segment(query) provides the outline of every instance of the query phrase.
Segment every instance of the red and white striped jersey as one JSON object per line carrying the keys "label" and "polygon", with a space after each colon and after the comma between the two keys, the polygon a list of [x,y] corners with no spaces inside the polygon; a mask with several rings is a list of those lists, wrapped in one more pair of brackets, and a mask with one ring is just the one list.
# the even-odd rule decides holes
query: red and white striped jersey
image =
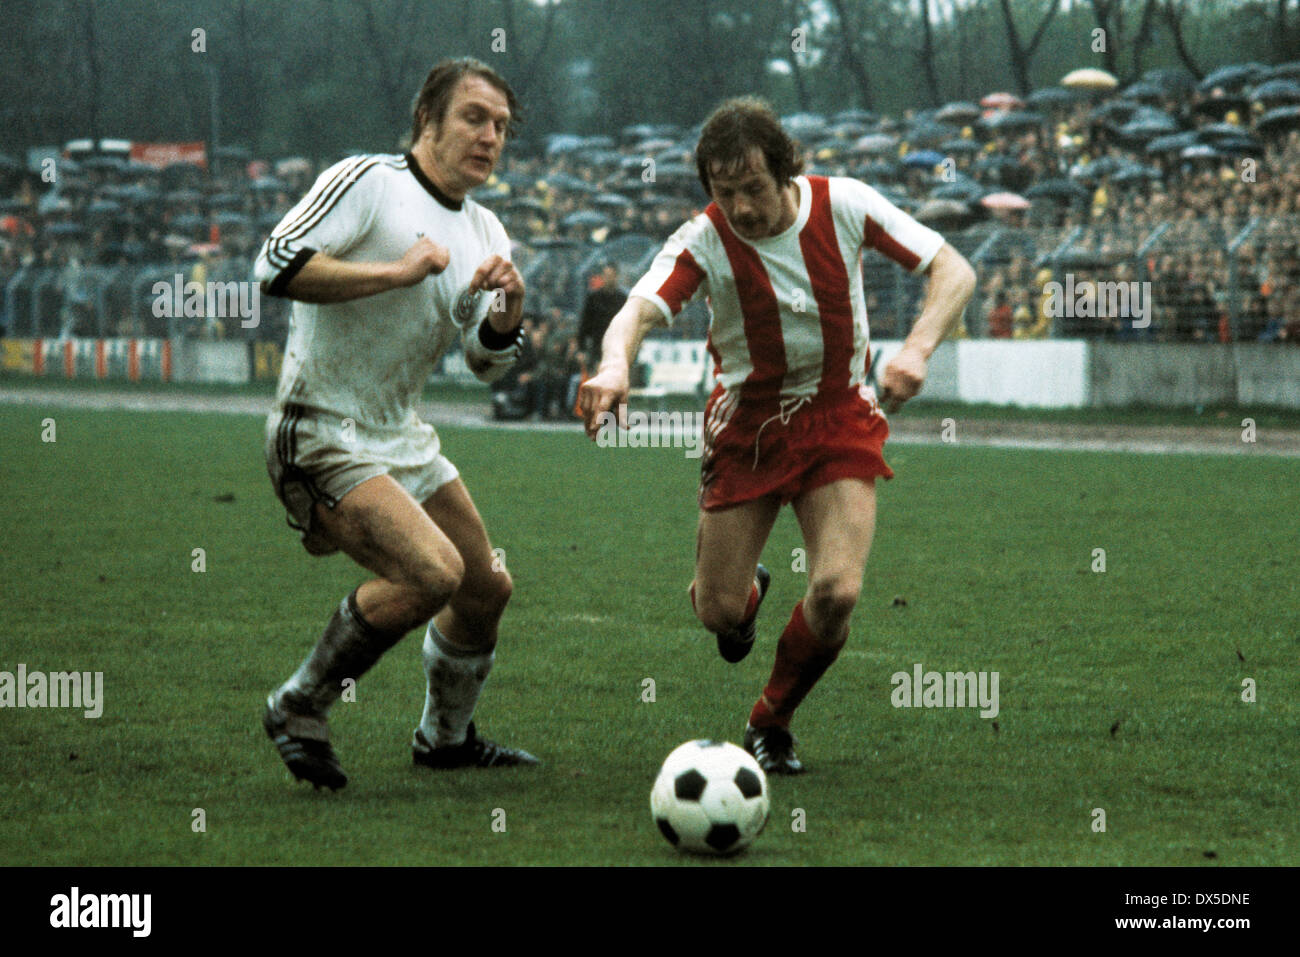
{"label": "red and white striped jersey", "polygon": [[793,224],[779,235],[757,240],[744,240],[732,230],[720,208],[713,203],[673,234],[630,294],[654,302],[670,324],[684,306],[698,296],[707,296],[711,314],[708,344],[718,383],[738,400],[778,405],[779,401],[862,387],[870,364],[870,344],[860,259],[862,247],[871,247],[913,273],[925,270],[944,243],[943,238],[896,207],[873,188],[848,177],[799,176],[794,179],[799,191],[798,214]]}

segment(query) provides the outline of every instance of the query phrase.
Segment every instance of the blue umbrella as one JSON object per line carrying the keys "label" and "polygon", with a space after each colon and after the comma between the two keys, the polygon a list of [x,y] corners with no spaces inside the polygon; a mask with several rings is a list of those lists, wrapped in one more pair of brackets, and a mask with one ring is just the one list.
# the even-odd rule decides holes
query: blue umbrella
{"label": "blue umbrella", "polygon": [[1160,136],[1147,143],[1144,151],[1149,155],[1153,155],[1179,152],[1189,146],[1194,145],[1200,140],[1196,131],[1186,131],[1178,133]]}
{"label": "blue umbrella", "polygon": [[1026,104],[1037,109],[1059,109],[1066,108],[1080,101],[1080,97],[1075,92],[1063,87],[1056,86],[1043,88],[1033,92],[1026,97]]}
{"label": "blue umbrella", "polygon": [[1270,134],[1296,129],[1300,129],[1300,106],[1284,106],[1275,108],[1264,113],[1256,120],[1255,127],[1260,132]]}
{"label": "blue umbrella", "polygon": [[931,168],[943,162],[946,156],[933,150],[921,150],[909,153],[902,160],[904,166],[911,168]]}

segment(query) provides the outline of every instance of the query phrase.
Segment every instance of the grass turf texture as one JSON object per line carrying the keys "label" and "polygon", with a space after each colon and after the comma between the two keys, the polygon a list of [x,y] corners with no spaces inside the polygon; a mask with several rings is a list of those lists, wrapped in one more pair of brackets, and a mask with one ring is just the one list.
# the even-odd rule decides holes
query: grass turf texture
{"label": "grass turf texture", "polygon": [[[475,864],[709,864],[676,854],[654,829],[647,797],[660,762],[676,744],[698,736],[739,740],[748,710],[767,677],[777,636],[807,579],[791,569],[798,528],[786,509],[764,553],[775,578],[760,620],[758,649],[740,666],[727,666],[691,615],[685,592],[693,564],[696,462],[671,449],[601,450],[575,435],[443,430],[444,446],[460,467],[517,584],[479,716],[487,735],[532,749],[547,762],[539,769],[437,773],[412,768],[407,745],[424,700],[418,634],[407,636],[334,711],[334,741],[353,783],[335,795],[292,782],[260,727],[261,700],[303,657],[338,600],[363,577],[346,558],[310,559],[285,525],[261,464],[261,419],[215,414],[123,413],[0,407],[4,610],[0,670],[104,672],[104,716],[90,721],[74,709],[0,710],[0,864]],[[1294,803],[1295,666],[1300,609],[1293,563],[1298,520],[1284,491],[1300,483],[1300,462],[1284,459],[1030,452],[943,446],[894,448],[895,481],[881,485],[879,530],[848,648],[796,719],[807,776],[773,780],[769,829],[739,861],[748,864],[1300,864]],[[971,709],[894,709],[890,677],[920,661],[926,670],[999,671],[1001,712],[994,723]],[[57,443],[40,442],[41,419],[57,419]],[[1245,677],[1258,682],[1258,702],[1240,700]],[[1093,833],[1093,808],[1106,810],[1106,833]],[[1106,572],[1092,572],[1093,549],[1106,549]],[[205,549],[206,572],[192,571],[192,549]],[[194,808],[204,809],[206,832],[192,830]],[[806,815],[806,831],[792,830],[796,808]]]}

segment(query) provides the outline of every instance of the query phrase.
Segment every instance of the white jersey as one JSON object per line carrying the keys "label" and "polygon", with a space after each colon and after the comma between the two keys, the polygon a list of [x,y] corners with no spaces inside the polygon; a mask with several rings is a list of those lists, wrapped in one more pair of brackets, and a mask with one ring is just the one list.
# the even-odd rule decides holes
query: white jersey
{"label": "white jersey", "polygon": [[[315,252],[354,262],[393,262],[424,236],[449,249],[450,261],[444,272],[411,286],[341,303],[315,304],[295,301],[277,394],[279,407],[300,406],[329,418],[353,420],[357,434],[386,447],[391,458],[412,463],[429,458],[433,430],[419,421],[414,406],[435,364],[459,332],[469,357],[479,345],[477,331],[493,301],[490,293],[468,294],[468,286],[479,265],[492,254],[510,259],[509,239],[495,215],[468,198],[459,204],[442,193],[424,175],[411,155],[356,155],[323,172],[313,187],[274,229],[258,255],[253,272],[268,294],[279,294]],[[499,353],[513,353],[513,343]]]}
{"label": "white jersey", "polygon": [[913,273],[925,270],[944,243],[943,238],[893,205],[873,188],[851,178],[802,176],[794,178],[799,192],[798,212],[792,225],[778,236],[749,241],[735,234],[716,203],[675,232],[630,294],[652,301],[670,324],[686,303],[703,294],[708,297],[711,315],[708,343],[719,385],[735,398],[774,406],[796,398],[853,389],[871,393],[865,377],[870,365],[870,344],[860,259],[862,248],[871,247]]}

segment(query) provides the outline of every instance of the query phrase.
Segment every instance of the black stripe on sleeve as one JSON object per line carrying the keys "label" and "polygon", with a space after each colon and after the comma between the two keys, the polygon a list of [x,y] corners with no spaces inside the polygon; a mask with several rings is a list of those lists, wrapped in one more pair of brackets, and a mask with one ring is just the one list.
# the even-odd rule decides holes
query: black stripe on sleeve
{"label": "black stripe on sleeve", "polygon": [[288,297],[286,287],[315,253],[316,251],[310,248],[304,247],[294,256],[293,260],[268,283],[263,284],[263,291],[268,295],[279,297]]}

